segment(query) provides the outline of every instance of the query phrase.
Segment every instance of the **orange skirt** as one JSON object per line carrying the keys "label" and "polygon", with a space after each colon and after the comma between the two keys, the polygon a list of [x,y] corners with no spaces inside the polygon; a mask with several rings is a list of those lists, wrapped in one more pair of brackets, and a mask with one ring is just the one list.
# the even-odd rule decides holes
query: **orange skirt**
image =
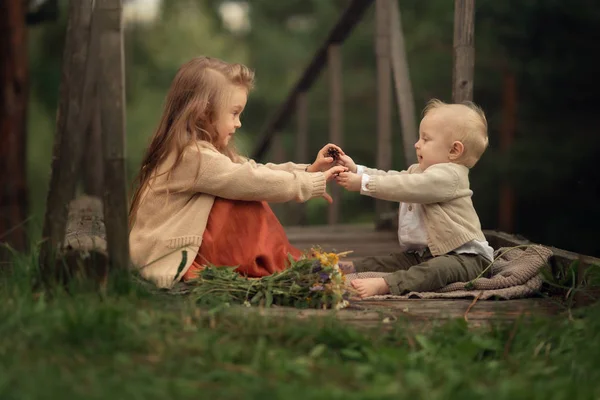
{"label": "orange skirt", "polygon": [[283,227],[269,206],[266,202],[229,200],[217,197],[211,210],[203,237],[202,244],[192,265],[184,276],[183,280],[194,279],[198,273],[205,265],[224,266],[238,266],[236,272],[249,277],[263,277],[285,269],[289,266],[288,254],[296,260],[300,258],[302,252],[289,243]]}

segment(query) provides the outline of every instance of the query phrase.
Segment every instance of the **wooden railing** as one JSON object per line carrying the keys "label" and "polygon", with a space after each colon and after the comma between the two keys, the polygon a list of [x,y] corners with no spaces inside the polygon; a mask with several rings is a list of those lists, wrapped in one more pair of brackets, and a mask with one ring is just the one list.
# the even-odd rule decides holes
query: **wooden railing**
{"label": "wooden railing", "polygon": [[[372,3],[376,4],[375,54],[377,62],[377,145],[376,168],[387,170],[392,167],[392,131],[391,127],[392,105],[392,73],[400,117],[405,162],[409,164],[415,162],[414,144],[417,139],[416,117],[402,30],[399,0],[351,0],[323,44],[319,48],[298,81],[277,111],[272,115],[262,130],[253,154],[254,159],[262,159],[271,145],[275,154],[279,154],[280,161],[283,152],[279,134],[296,110],[298,124],[295,143],[295,159],[302,162],[309,162],[308,147],[308,112],[307,93],[327,63],[329,68],[329,104],[330,110],[329,141],[343,146],[342,128],[343,124],[342,67],[340,47]],[[452,90],[453,102],[472,100],[474,59],[474,10],[475,0],[455,0],[454,27],[454,60]],[[340,211],[339,204],[340,193],[337,185],[331,185],[331,193],[334,200],[328,211],[328,224],[338,223]],[[389,202],[376,201],[376,215],[378,219],[389,210]],[[295,210],[297,224],[306,221],[305,209]]]}

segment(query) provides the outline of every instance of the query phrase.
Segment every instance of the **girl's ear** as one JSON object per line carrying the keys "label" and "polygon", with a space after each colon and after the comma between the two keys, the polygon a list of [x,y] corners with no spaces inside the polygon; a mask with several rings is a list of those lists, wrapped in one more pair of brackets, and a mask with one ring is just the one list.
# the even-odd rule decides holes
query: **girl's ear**
{"label": "girl's ear", "polygon": [[462,142],[458,141],[454,141],[451,146],[449,156],[450,160],[456,160],[460,158],[463,155],[464,151],[464,145]]}

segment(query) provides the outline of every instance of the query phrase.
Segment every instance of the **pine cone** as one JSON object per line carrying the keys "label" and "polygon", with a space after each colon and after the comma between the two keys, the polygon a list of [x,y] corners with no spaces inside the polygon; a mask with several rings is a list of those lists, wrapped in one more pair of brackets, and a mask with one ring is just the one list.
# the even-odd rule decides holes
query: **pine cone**
{"label": "pine cone", "polygon": [[330,147],[327,149],[326,156],[328,157],[332,157],[333,159],[333,161],[337,161],[339,158],[340,157],[339,152],[336,147]]}

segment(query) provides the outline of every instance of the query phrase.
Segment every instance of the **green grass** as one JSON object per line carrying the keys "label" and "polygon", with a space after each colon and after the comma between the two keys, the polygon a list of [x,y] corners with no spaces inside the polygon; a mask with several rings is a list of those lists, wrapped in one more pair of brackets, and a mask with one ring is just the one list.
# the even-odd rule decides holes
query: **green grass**
{"label": "green grass", "polygon": [[575,312],[572,318],[560,317],[495,327],[489,330],[468,330],[464,321],[458,320],[425,331],[400,320],[385,331],[343,325],[332,318],[305,321],[279,318],[262,318],[252,313],[242,317],[224,309],[197,308],[189,298],[152,294],[116,276],[104,293],[73,286],[67,291],[34,292],[31,288],[32,273],[26,269],[36,257],[17,257],[14,274],[0,274],[0,399],[195,399],[199,398],[232,399],[416,399],[575,399],[598,398],[600,373],[600,309],[595,307]]}

